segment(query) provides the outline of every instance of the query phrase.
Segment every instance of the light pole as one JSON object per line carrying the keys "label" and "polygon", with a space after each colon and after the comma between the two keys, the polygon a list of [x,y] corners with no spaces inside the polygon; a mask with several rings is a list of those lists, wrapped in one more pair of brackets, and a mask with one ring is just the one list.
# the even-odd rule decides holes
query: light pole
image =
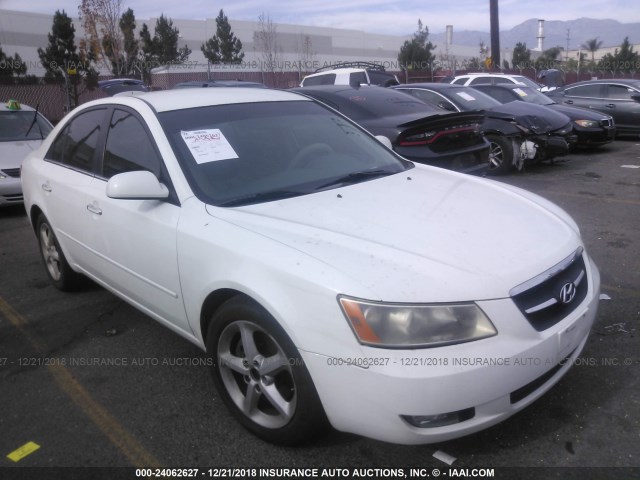
{"label": "light pole", "polygon": [[[67,103],[67,113],[70,112],[71,108],[70,90],[69,89],[68,75],[67,71],[60,66],[56,67],[61,71],[64,79],[66,95]],[[66,59],[65,62],[66,64]]]}

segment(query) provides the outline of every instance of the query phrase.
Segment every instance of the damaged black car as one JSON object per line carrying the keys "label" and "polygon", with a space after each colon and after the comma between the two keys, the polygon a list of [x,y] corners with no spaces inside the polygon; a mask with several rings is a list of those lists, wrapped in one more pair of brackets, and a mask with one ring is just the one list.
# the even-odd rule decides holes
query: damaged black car
{"label": "damaged black car", "polygon": [[576,140],[571,122],[567,116],[540,106],[516,102],[504,104],[470,87],[443,83],[417,83],[397,86],[393,88],[404,91],[425,102],[447,111],[458,112],[484,110],[485,120],[482,125],[482,129],[491,145],[489,173],[498,174],[506,173],[514,168],[520,170],[528,163],[534,163],[566,155]]}

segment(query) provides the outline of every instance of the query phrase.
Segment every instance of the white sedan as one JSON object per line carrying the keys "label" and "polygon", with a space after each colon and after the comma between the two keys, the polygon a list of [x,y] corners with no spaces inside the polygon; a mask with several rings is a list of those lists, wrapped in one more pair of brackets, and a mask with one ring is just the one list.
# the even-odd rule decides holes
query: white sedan
{"label": "white sedan", "polygon": [[540,397],[565,374],[585,345],[599,302],[599,273],[584,248],[577,225],[563,210],[534,194],[485,179],[410,163],[340,114],[305,97],[285,91],[228,88],[179,90],[111,97],[82,105],[60,122],[39,150],[24,160],[22,180],[26,205],[51,282],[67,290],[87,276],[151,317],[205,350],[213,361],[213,379],[225,404],[245,427],[269,442],[294,445],[314,437],[326,426],[390,442],[410,444],[438,442],[472,433],[505,419]]}
{"label": "white sedan", "polygon": [[53,127],[37,110],[25,105],[21,105],[17,100],[10,100],[4,104],[0,104],[0,207],[23,203],[23,198],[20,177],[20,170],[23,159],[31,152],[40,146]]}

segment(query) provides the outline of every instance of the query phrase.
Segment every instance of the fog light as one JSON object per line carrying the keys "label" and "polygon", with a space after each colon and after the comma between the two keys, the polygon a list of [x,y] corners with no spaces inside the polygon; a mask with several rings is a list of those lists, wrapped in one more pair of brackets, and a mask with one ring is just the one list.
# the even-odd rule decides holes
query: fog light
{"label": "fog light", "polygon": [[432,415],[417,416],[401,415],[401,418],[412,426],[420,428],[432,428],[450,425],[462,422],[470,419],[475,416],[475,408],[470,408],[458,411],[440,414]]}

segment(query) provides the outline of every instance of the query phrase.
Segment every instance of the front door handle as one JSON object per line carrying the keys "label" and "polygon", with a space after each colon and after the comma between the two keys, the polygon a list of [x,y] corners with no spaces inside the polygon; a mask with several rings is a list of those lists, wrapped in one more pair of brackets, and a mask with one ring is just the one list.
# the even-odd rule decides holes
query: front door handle
{"label": "front door handle", "polygon": [[564,103],[568,104],[572,104],[575,103],[571,100],[565,100],[565,101]]}
{"label": "front door handle", "polygon": [[41,187],[44,191],[49,193],[53,190],[52,189],[49,183],[47,182],[43,184],[42,183]]}
{"label": "front door handle", "polygon": [[616,105],[614,104],[607,104],[606,107],[609,108],[613,108],[611,109],[615,108]]}
{"label": "front door handle", "polygon": [[86,207],[88,211],[97,215],[102,215],[102,211],[97,205],[93,204],[88,204]]}

